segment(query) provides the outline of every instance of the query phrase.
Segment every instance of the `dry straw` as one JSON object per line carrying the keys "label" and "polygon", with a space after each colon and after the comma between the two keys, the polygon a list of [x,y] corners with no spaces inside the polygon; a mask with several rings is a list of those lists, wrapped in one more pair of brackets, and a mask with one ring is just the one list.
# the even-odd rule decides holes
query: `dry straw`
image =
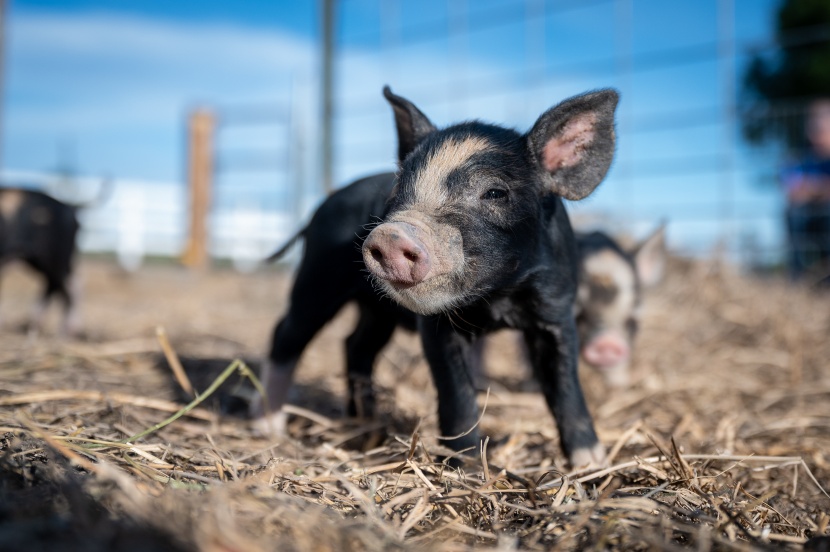
{"label": "dry straw", "polygon": [[[641,549],[752,550],[788,547],[799,550],[810,538],[828,534],[830,452],[830,300],[774,282],[762,282],[701,263],[675,266],[666,285],[649,299],[638,349],[635,384],[627,391],[607,391],[595,374],[584,373],[584,384],[612,465],[602,469],[570,471],[564,463],[544,403],[509,350],[510,338],[498,338],[487,354],[492,389],[480,427],[490,438],[482,444],[479,457],[454,470],[440,460],[449,452],[437,444],[433,402],[415,340],[402,336],[385,354],[377,372],[383,415],[379,421],[348,420],[330,410],[331,397],[342,401],[342,376],[328,364],[338,356],[350,319],[342,319],[322,338],[302,368],[300,406],[291,405],[290,439],[275,443],[252,434],[245,420],[218,413],[217,404],[259,386],[243,360],[225,363],[200,384],[162,330],[157,334],[164,361],[141,341],[118,341],[78,346],[10,346],[0,361],[0,452],[0,499],[50,495],[57,506],[51,514],[101,537],[102,520],[90,525],[88,512],[58,506],[68,501],[106,511],[108,522],[157,532],[156,550],[298,550]],[[31,523],[10,524],[0,518],[0,530],[24,536]],[[308,398],[321,389],[328,410]],[[173,380],[190,402],[176,402]],[[45,513],[21,507],[30,520]],[[179,339],[200,344],[198,335]]]}

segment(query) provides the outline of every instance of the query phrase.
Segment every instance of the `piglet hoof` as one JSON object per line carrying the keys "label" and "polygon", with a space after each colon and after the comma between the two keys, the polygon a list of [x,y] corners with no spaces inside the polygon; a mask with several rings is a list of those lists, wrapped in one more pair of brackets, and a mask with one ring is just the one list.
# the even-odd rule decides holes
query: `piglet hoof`
{"label": "piglet hoof", "polygon": [[598,442],[592,447],[584,447],[575,449],[570,456],[570,462],[572,469],[576,470],[591,469],[599,469],[607,466],[607,458],[604,446]]}
{"label": "piglet hoof", "polygon": [[266,413],[263,396],[256,392],[249,402],[248,412],[250,420],[250,427],[253,434],[261,437],[268,438],[281,439],[287,436],[287,414],[281,409],[276,410]]}
{"label": "piglet hoof", "polygon": [[26,330],[26,343],[29,345],[36,343],[40,337],[40,327],[30,324]]}
{"label": "piglet hoof", "polygon": [[267,414],[251,420],[251,430],[253,434],[264,438],[280,440],[284,439],[288,436],[287,429],[287,414],[281,410]]}
{"label": "piglet hoof", "polygon": [[61,327],[59,336],[61,339],[80,340],[84,338],[85,336],[83,329],[83,325],[80,319],[76,316],[71,316],[65,320]]}

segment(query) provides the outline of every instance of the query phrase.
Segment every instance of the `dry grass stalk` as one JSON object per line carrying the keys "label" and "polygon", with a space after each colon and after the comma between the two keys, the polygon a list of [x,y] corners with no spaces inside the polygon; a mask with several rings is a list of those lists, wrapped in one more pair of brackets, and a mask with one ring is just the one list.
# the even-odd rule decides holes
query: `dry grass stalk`
{"label": "dry grass stalk", "polygon": [[182,365],[178,356],[170,343],[165,330],[161,325],[156,328],[156,335],[168,364],[172,371],[176,380],[186,394],[195,398],[198,396],[191,383]]}
{"label": "dry grass stalk", "polygon": [[[138,340],[108,335],[99,352],[94,344],[26,348],[9,339],[0,367],[0,493],[45,490],[87,506],[56,514],[83,528],[90,503],[108,512],[108,519],[156,529],[172,550],[394,550],[547,549],[551,548],[749,550],[777,547],[797,549],[812,536],[826,535],[830,524],[830,455],[830,369],[830,308],[826,299],[696,264],[673,270],[665,286],[647,304],[636,365],[637,382],[629,391],[606,391],[593,373],[582,374],[601,438],[609,447],[611,467],[568,473],[544,402],[527,384],[524,369],[501,347],[487,352],[493,392],[479,423],[490,439],[482,445],[481,458],[455,470],[437,460],[448,451],[439,446],[427,371],[418,356],[417,339],[399,335],[377,369],[382,418],[369,424],[344,418],[331,404],[343,401],[342,374],[331,367],[349,330],[349,318],[337,320],[311,348],[298,373],[301,406],[290,406],[290,439],[275,443],[252,434],[245,421],[216,412],[240,386],[258,386],[225,361],[203,384],[192,382],[206,391],[187,406],[177,402],[169,377]],[[275,313],[248,307],[238,320],[254,319],[250,328],[239,322],[207,329],[204,335],[229,335],[225,342],[191,335],[170,335],[178,351],[204,351],[216,346],[216,357],[254,355],[263,343],[248,343],[249,349],[234,349],[257,324],[265,326]],[[252,278],[218,274],[188,285],[207,296]],[[193,378],[183,355],[182,370]],[[73,498],[76,486],[86,499]],[[372,445],[377,432],[385,439]]]}

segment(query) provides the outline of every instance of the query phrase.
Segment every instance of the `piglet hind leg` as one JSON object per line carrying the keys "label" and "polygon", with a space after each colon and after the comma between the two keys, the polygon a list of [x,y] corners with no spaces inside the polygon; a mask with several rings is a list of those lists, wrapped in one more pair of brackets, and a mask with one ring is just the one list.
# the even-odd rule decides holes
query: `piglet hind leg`
{"label": "piglet hind leg", "polygon": [[81,288],[78,277],[74,274],[70,274],[64,278],[59,292],[64,304],[64,311],[63,318],[60,329],[60,336],[63,338],[81,338],[83,333],[83,326],[79,308]]}
{"label": "piglet hind leg", "polygon": [[[480,436],[476,426],[479,416],[474,379],[468,365],[470,354],[470,340],[453,329],[449,320],[440,316],[419,318],[419,328],[426,358],[431,370],[438,397],[438,415],[443,444],[455,451],[464,451],[464,455],[475,456],[480,453]],[[453,461],[454,466],[461,463]]]}
{"label": "piglet hind leg", "polygon": [[297,360],[276,364],[269,358],[263,362],[260,378],[266,396],[256,393],[251,403],[249,411],[252,419],[252,428],[254,432],[262,436],[280,439],[287,436],[287,415],[282,408],[286,402],[291,385]]}
{"label": "piglet hind leg", "polygon": [[308,248],[299,267],[291,292],[288,311],[276,325],[273,332],[269,354],[262,366],[261,378],[265,393],[264,399],[258,392],[248,408],[254,429],[264,435],[278,438],[286,436],[286,416],[283,408],[289,396],[296,367],[305,348],[323,326],[335,316],[349,298],[348,288],[351,284],[348,271],[341,267],[352,268],[344,260],[320,251],[310,253]]}
{"label": "piglet hind leg", "polygon": [[30,342],[36,340],[42,332],[47,311],[52,298],[59,293],[62,287],[60,282],[53,279],[46,278],[46,286],[42,295],[32,308],[27,330],[27,338]]}
{"label": "piglet hind leg", "polygon": [[[265,393],[265,398],[257,393],[249,408],[254,430],[265,436],[280,438],[286,436],[286,416],[282,408],[287,401],[292,384],[294,372],[303,350],[316,334],[337,312],[344,301],[338,298],[318,295],[316,304],[307,304],[293,296],[289,312],[275,327],[268,357],[263,363],[260,377]],[[295,293],[299,286],[295,285]]]}
{"label": "piglet hind leg", "polygon": [[606,451],[597,438],[592,418],[588,410],[579,381],[577,369],[578,351],[578,341],[575,325],[572,319],[566,318],[559,323],[548,328],[528,331],[525,336],[533,370],[557,425],[562,448],[573,468],[590,467],[600,467],[606,464]]}
{"label": "piglet hind leg", "polygon": [[373,367],[377,356],[390,339],[396,326],[396,314],[389,305],[360,303],[360,315],[356,328],[346,341],[347,378],[348,382],[348,401],[347,412],[350,417],[371,418],[375,416],[375,396],[372,380]]}

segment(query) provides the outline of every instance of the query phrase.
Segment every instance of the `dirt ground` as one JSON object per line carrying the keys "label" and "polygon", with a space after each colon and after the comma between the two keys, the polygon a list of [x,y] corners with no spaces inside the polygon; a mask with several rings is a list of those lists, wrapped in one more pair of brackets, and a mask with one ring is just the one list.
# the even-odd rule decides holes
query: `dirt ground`
{"label": "dirt ground", "polygon": [[674,261],[665,283],[647,298],[635,360],[635,383],[627,390],[608,391],[597,374],[586,371],[581,376],[601,441],[611,450],[610,468],[569,474],[552,419],[507,333],[496,336],[485,353],[490,395],[481,394],[482,431],[490,437],[484,460],[455,471],[439,462],[434,393],[416,336],[398,331],[375,370],[382,415],[368,423],[344,418],[343,342],[355,319],[349,307],[310,345],[297,372],[289,439],[276,443],[253,435],[241,413],[252,385],[236,372],[200,405],[147,437],[134,437],[181,409],[187,398],[174,382],[155,333],[162,326],[199,392],[203,392],[236,357],[257,368],[291,285],[291,271],[274,269],[245,275],[226,270],[193,273],[171,264],[153,264],[132,275],[103,260],[82,260],[84,337],[76,340],[57,339],[58,311],[54,309],[41,336],[33,340],[23,329],[39,287],[26,271],[15,267],[4,273],[0,295],[0,537],[10,550],[234,550],[545,549],[549,548],[749,550],[784,546],[827,551],[830,529],[830,374],[830,296],[747,277],[714,263]]}

